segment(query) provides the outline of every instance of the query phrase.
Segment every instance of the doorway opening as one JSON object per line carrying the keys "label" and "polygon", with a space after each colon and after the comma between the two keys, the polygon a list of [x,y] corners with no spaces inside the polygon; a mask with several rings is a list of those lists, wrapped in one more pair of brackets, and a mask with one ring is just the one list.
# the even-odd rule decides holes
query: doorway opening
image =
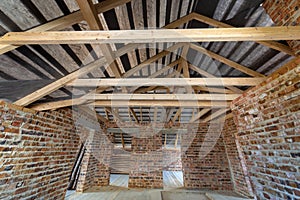
{"label": "doorway opening", "polygon": [[183,172],[181,171],[163,171],[163,179],[164,189],[169,189],[180,188],[184,187],[183,176]]}

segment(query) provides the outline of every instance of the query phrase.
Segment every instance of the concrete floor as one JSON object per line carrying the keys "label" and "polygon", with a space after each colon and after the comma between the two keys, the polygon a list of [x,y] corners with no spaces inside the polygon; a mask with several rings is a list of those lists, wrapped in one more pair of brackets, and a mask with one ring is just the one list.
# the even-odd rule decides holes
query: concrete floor
{"label": "concrete floor", "polygon": [[129,176],[127,175],[111,174],[110,182],[110,186],[98,188],[93,188],[83,193],[77,193],[73,191],[68,191],[65,198],[67,200],[125,200],[129,199],[134,200],[183,200],[187,199],[192,200],[242,200],[246,199],[238,195],[233,192],[218,192],[194,190],[187,190],[183,189],[183,179],[182,172],[176,172],[164,171],[163,175],[164,183],[164,190],[156,189],[128,189],[128,182]]}
{"label": "concrete floor", "polygon": [[73,193],[65,198],[67,200],[129,200],[127,199],[134,200],[187,200],[185,199],[194,200],[246,200],[246,198],[241,197],[232,192],[225,192],[205,191],[187,190],[179,189],[164,191],[166,190],[150,189],[131,189],[113,186],[106,186],[108,187],[97,188],[93,188],[83,193]]}

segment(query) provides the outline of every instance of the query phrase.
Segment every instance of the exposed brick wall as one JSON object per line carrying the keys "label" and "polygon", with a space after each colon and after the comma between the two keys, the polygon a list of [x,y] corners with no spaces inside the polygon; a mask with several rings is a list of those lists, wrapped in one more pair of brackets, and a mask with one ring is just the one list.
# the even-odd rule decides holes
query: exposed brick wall
{"label": "exposed brick wall", "polygon": [[238,130],[236,137],[244,153],[251,180],[255,193],[259,199],[295,199],[300,197],[300,115],[300,100],[299,96],[300,80],[300,58],[290,62],[269,77],[266,81],[254,88],[248,91],[240,97],[233,101],[232,108],[237,126]]}
{"label": "exposed brick wall", "polygon": [[235,137],[237,133],[237,129],[235,124],[233,118],[231,118],[226,120],[222,131],[223,140],[224,142],[227,155],[231,172],[232,179],[234,186],[234,188],[236,192],[249,197],[253,196],[252,188],[250,183],[249,181],[249,177],[244,158],[243,154],[242,154],[240,146],[237,145],[237,142]]}
{"label": "exposed brick wall", "polygon": [[137,136],[132,138],[131,151],[132,149],[131,155],[131,159],[132,167],[129,174],[129,182],[128,186],[132,188],[163,188],[163,178],[162,167],[163,163],[162,142],[162,134],[160,133],[153,135],[153,131],[150,130],[145,127],[140,133],[144,135],[139,137]]}
{"label": "exposed brick wall", "polygon": [[110,178],[110,164],[113,148],[112,137],[106,133],[105,129],[101,128],[97,130],[92,129],[86,131],[90,132],[89,137],[87,138],[85,146],[86,150],[81,167],[80,175],[77,186],[77,192],[82,192],[90,188],[95,187],[108,186]]}
{"label": "exposed brick wall", "polygon": [[[263,5],[267,12],[270,16],[276,25],[281,26],[287,26],[292,25],[290,26],[300,25],[300,1],[298,0],[265,0],[264,4]],[[289,44],[298,55],[300,54],[300,41],[298,40],[299,41],[293,40],[295,41],[288,41]]]}
{"label": "exposed brick wall", "polygon": [[182,171],[181,153],[181,150],[179,149],[163,149],[163,170],[168,171]]}
{"label": "exposed brick wall", "polygon": [[[111,170],[111,173],[129,173],[130,169],[133,168],[133,164],[131,158],[131,149],[116,148],[113,150],[113,154],[112,161],[110,166]],[[181,154],[181,150],[179,149],[163,149],[162,152],[163,160],[163,164],[162,166],[164,171],[182,171]],[[151,156],[152,154],[148,155]]]}
{"label": "exposed brick wall", "polygon": [[220,135],[222,130],[219,123],[211,124],[213,123],[200,123],[199,125],[189,126],[188,128],[188,132],[182,136],[181,140],[182,156],[182,160],[184,183],[184,187],[192,189],[201,189],[224,190],[233,190],[233,184],[232,184],[230,171],[228,161],[226,154],[225,147],[222,137]]}
{"label": "exposed brick wall", "polygon": [[64,195],[66,191],[70,174],[77,154],[80,146],[80,139],[76,131],[72,118],[72,114],[70,109],[47,112],[35,112],[31,110],[3,102],[0,102],[0,188],[0,199],[19,199],[23,198],[34,199],[64,199]]}

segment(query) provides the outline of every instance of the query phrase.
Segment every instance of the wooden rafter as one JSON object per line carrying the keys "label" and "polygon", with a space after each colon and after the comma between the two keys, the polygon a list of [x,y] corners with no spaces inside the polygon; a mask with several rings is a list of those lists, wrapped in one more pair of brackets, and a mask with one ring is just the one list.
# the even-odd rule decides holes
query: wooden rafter
{"label": "wooden rafter", "polygon": [[[233,26],[227,24],[222,22],[220,22],[211,18],[201,15],[197,13],[191,13],[192,19],[199,21],[212,26],[220,28],[233,28]],[[258,41],[257,43],[267,46],[270,48],[283,52],[290,55],[295,56],[295,54],[292,49],[288,46],[274,41]]]}
{"label": "wooden rafter", "polygon": [[[103,26],[100,21],[97,11],[94,5],[92,0],[76,0],[84,17],[84,18],[87,22],[91,30],[104,30]],[[117,63],[114,57],[112,50],[110,46],[106,44],[101,44],[100,47],[103,54],[106,59],[107,63],[108,63],[110,68],[116,77],[121,77],[120,67]]]}
{"label": "wooden rafter", "polygon": [[[171,29],[175,28],[179,27],[179,26],[188,22],[191,20],[192,20],[192,15],[188,14],[190,15],[187,15],[161,28],[169,28],[167,29],[173,28]],[[115,57],[119,57],[135,49],[140,45],[138,44],[136,44],[130,43],[121,48],[116,52],[115,53]]]}
{"label": "wooden rafter", "polygon": [[[98,67],[105,64],[105,60],[106,59],[102,58],[97,60],[90,64],[78,70],[73,72],[66,76],[38,90],[26,96],[15,102],[15,104],[22,106],[26,106],[43,97],[59,89],[69,82],[83,75],[87,74],[92,71]],[[65,17],[50,22],[51,24],[47,23],[32,30],[33,31],[39,31],[54,30],[66,27],[76,22],[82,21],[83,19],[82,13],[78,11],[76,15],[68,15],[66,19]],[[117,6],[116,1],[112,0],[108,0],[104,2],[106,3],[96,4],[97,13],[109,10]],[[126,45],[117,51],[113,53],[115,53],[115,57],[119,57],[136,48],[137,47],[130,44]],[[84,101],[77,99],[73,100],[71,99],[69,100],[63,100],[61,103],[62,107],[74,105],[84,103]],[[178,24],[177,22],[185,23],[190,17],[183,17],[185,20],[180,19],[170,24],[170,27],[175,28]],[[2,46],[4,50],[11,50],[18,47],[8,45],[0,46],[0,50]],[[129,2],[131,0],[123,1],[118,1],[118,5]],[[96,90],[98,92],[106,90],[101,88]],[[78,21],[73,21],[71,20],[79,18],[81,19]],[[56,104],[59,105],[59,103]]]}
{"label": "wooden rafter", "polygon": [[175,66],[180,63],[180,59],[176,60],[166,66],[159,70],[147,77],[150,78],[154,78],[166,72]]}
{"label": "wooden rafter", "polygon": [[[177,78],[181,76],[179,75],[183,75],[183,77],[187,78],[191,77],[189,75],[187,62],[186,61],[183,57],[184,52],[180,55],[183,56],[178,60],[180,60],[179,67],[176,69],[177,71],[175,78]],[[167,117],[166,121],[169,122],[172,118],[173,114],[175,110],[175,108],[171,107],[173,108],[167,108]],[[174,90],[174,86],[170,88],[172,89],[171,90],[175,92],[173,93],[180,93],[183,88],[178,88],[177,86]],[[185,92],[192,94],[193,91],[189,90]],[[183,49],[186,49],[187,47],[187,45],[185,45]],[[190,89],[190,87],[186,87],[189,88],[186,90]],[[183,71],[183,73],[181,74],[181,71]],[[181,70],[182,69],[184,70]]]}
{"label": "wooden rafter", "polygon": [[[16,102],[26,102],[26,106],[27,105],[58,89],[64,86],[69,82],[77,78],[78,76],[86,74],[100,65],[102,63],[98,63],[100,61],[94,61],[96,62],[90,64],[85,67],[80,69],[80,70],[84,70],[84,72],[78,74],[78,72],[76,71],[67,76],[62,78],[55,82],[46,86],[27,96],[23,98]],[[78,99],[73,99],[58,101],[57,102],[45,103],[43,107],[51,108],[54,109],[71,106],[72,105],[78,105],[82,104],[86,102],[86,100],[82,98],[76,98]],[[99,92],[105,90],[103,88],[99,90],[97,88],[97,92]],[[102,62],[105,63],[105,59],[103,58]],[[33,106],[32,108],[37,108],[37,106]],[[97,62],[99,65],[96,65]],[[68,76],[72,76],[71,78]]]}
{"label": "wooden rafter", "polygon": [[104,110],[105,114],[107,120],[109,120],[109,117],[108,112],[105,108]]}
{"label": "wooden rafter", "polygon": [[[34,32],[53,31],[60,30],[80,22],[84,20],[82,13],[79,11],[75,11],[74,13],[58,18],[52,21],[48,22],[44,24],[28,30],[25,32]],[[116,7],[127,3],[131,1],[132,0],[117,0],[119,1],[111,0],[107,0],[94,5],[96,6],[97,13],[103,13],[112,9]],[[9,51],[11,51],[21,46],[17,45],[19,46],[9,45],[0,45],[0,54],[3,54]]]}
{"label": "wooden rafter", "polygon": [[176,113],[172,119],[171,119],[174,124],[176,121],[179,117],[182,111],[182,108],[178,108],[177,112]]}
{"label": "wooden rafter", "polygon": [[174,145],[175,149],[177,148],[179,138],[179,134],[177,133],[176,132],[176,137]]}
{"label": "wooden rafter", "polygon": [[182,59],[186,60],[187,55],[189,50],[189,46],[187,45],[185,46],[184,46],[182,50],[181,57]]}
{"label": "wooden rafter", "polygon": [[[67,83],[72,81],[83,75],[87,74],[92,71],[98,67],[100,67],[106,63],[105,58],[101,58],[74,72],[73,72],[66,76],[40,89],[30,94],[15,102],[16,105],[25,106],[26,106],[35,101],[59,89],[67,84]],[[142,63],[134,68],[130,70],[123,75],[123,77],[129,77],[131,76],[137,71],[148,65],[167,54],[183,45],[184,44],[177,44],[173,46],[151,58]],[[67,102],[68,102],[68,106],[73,105],[77,105],[74,103],[84,103],[84,101],[72,100],[64,101],[64,105],[67,105]],[[124,51],[121,49],[117,51]]]}
{"label": "wooden rafter", "polygon": [[207,122],[212,120],[218,117],[220,117],[220,116],[225,114],[229,109],[227,108],[222,108],[217,111],[211,113],[211,115],[207,116],[203,121],[203,122]]}
{"label": "wooden rafter", "polygon": [[129,121],[132,122],[131,113],[128,107],[128,113]]}
{"label": "wooden rafter", "polygon": [[223,28],[213,29],[209,28],[205,29],[177,29],[139,30],[126,30],[104,31],[64,31],[56,32],[58,31],[40,32],[10,32],[1,37],[0,44],[18,45],[31,44],[84,44],[88,43],[93,44],[127,43],[148,43],[171,42],[209,42],[232,41],[262,41],[285,40],[300,40],[300,26],[280,26],[278,27],[262,27],[240,28]]}
{"label": "wooden rafter", "polygon": [[108,122],[108,119],[107,119],[101,115],[97,113],[96,114],[98,120],[103,122],[106,123]]}
{"label": "wooden rafter", "polygon": [[122,146],[123,150],[125,147],[125,143],[123,133],[121,133],[121,138]]}
{"label": "wooden rafter", "polygon": [[212,109],[209,108],[203,108],[203,109],[199,111],[196,115],[191,118],[189,122],[192,123],[196,121],[201,118],[201,117],[207,113]]}
{"label": "wooden rafter", "polygon": [[159,53],[143,62],[138,65],[134,67],[128,71],[123,75],[123,78],[125,78],[129,77],[133,75],[140,70],[145,67],[161,58],[162,58],[181,47],[186,44],[184,43],[178,43],[174,45]]}
{"label": "wooden rafter", "polygon": [[101,115],[97,113],[94,109],[92,109],[87,106],[81,106],[83,107],[79,107],[77,108],[79,112],[82,112],[89,115],[91,118],[95,118],[96,117],[98,121],[100,121],[106,123],[108,122],[108,119],[107,119]]}
{"label": "wooden rafter", "polygon": [[[185,23],[191,20],[193,17],[192,15],[188,15],[176,21],[171,23],[171,24],[166,26],[165,28],[173,28],[177,27],[183,23]],[[127,45],[126,45],[120,49],[116,52],[114,52],[114,55],[117,56],[117,57],[122,55],[135,48],[136,46],[136,44],[133,45],[133,47],[131,44]],[[73,104],[71,103],[75,103],[79,101],[75,99],[74,101],[72,100],[67,100],[60,102],[63,104],[61,105],[68,106]],[[40,97],[32,101],[32,102],[46,95],[46,94],[43,93],[44,88],[42,88],[40,95]],[[64,86],[65,84],[65,83],[54,86],[57,88],[55,90],[59,89],[59,88]],[[96,5],[97,11],[99,11],[100,7]],[[66,81],[69,82],[69,81],[70,80]],[[107,2],[109,2],[108,0]],[[43,31],[42,29],[41,31]],[[46,91],[48,91],[47,89]]]}
{"label": "wooden rafter", "polygon": [[228,59],[215,53],[208,50],[198,45],[194,44],[190,44],[190,47],[197,51],[206,55],[223,63],[244,73],[254,77],[265,77],[265,76],[257,72],[242,65]]}
{"label": "wooden rafter", "polygon": [[[105,58],[101,58],[91,63],[86,66],[79,69],[74,72],[70,73],[69,75],[65,76],[42,88],[18,100],[19,101],[14,102],[14,104],[22,106],[26,106],[35,101],[55,91],[64,86],[69,82],[74,80],[81,76],[82,76],[88,73],[93,70],[102,66],[105,64]],[[72,104],[73,103],[69,104],[72,105]]]}
{"label": "wooden rafter", "polygon": [[[195,66],[189,63],[189,68],[198,73],[208,78],[216,78],[215,76]],[[227,88],[236,93],[243,93],[244,91],[238,88],[231,86],[227,86]],[[220,90],[224,90],[226,89],[222,89]]]}
{"label": "wooden rafter", "polygon": [[[241,92],[234,92],[231,90],[222,88],[210,87],[196,86],[192,86],[192,88],[196,91],[202,91],[210,93],[214,93],[229,94],[238,93],[236,94],[241,94]],[[226,86],[229,87],[231,86]]]}
{"label": "wooden rafter", "polygon": [[129,107],[129,110],[131,114],[132,114],[134,118],[137,123],[141,123],[140,122],[134,110],[132,109],[134,108]]}
{"label": "wooden rafter", "polygon": [[189,67],[187,61],[182,59],[182,62],[181,63],[183,67],[182,66],[183,70],[183,77],[188,78],[190,78]]}
{"label": "wooden rafter", "polygon": [[108,105],[103,107],[105,107],[105,111],[106,110],[112,114],[115,120],[115,121],[119,121],[122,122],[123,121],[121,117],[119,115],[117,111],[116,112],[117,107],[113,108],[108,107],[112,105]]}
{"label": "wooden rafter", "polygon": [[142,124],[143,120],[143,116],[142,107],[140,107],[139,111],[140,109],[140,121]]}

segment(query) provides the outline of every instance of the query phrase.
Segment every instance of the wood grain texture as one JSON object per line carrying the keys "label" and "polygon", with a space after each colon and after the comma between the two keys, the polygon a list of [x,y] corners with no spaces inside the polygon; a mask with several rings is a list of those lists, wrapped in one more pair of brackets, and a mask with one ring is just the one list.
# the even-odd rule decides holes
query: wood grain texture
{"label": "wood grain texture", "polygon": [[36,44],[77,44],[94,43],[98,44],[119,43],[147,43],[170,42],[205,42],[236,41],[246,41],[291,40],[300,40],[300,26],[293,26],[285,27],[279,26],[281,27],[268,27],[234,28],[223,28],[213,29],[209,28],[205,29],[181,29],[167,30],[163,29],[157,30],[127,30],[105,31],[71,31],[65,32],[61,31],[59,32],[55,31],[41,32],[10,32],[1,37],[0,42],[1,45],[13,45]]}

